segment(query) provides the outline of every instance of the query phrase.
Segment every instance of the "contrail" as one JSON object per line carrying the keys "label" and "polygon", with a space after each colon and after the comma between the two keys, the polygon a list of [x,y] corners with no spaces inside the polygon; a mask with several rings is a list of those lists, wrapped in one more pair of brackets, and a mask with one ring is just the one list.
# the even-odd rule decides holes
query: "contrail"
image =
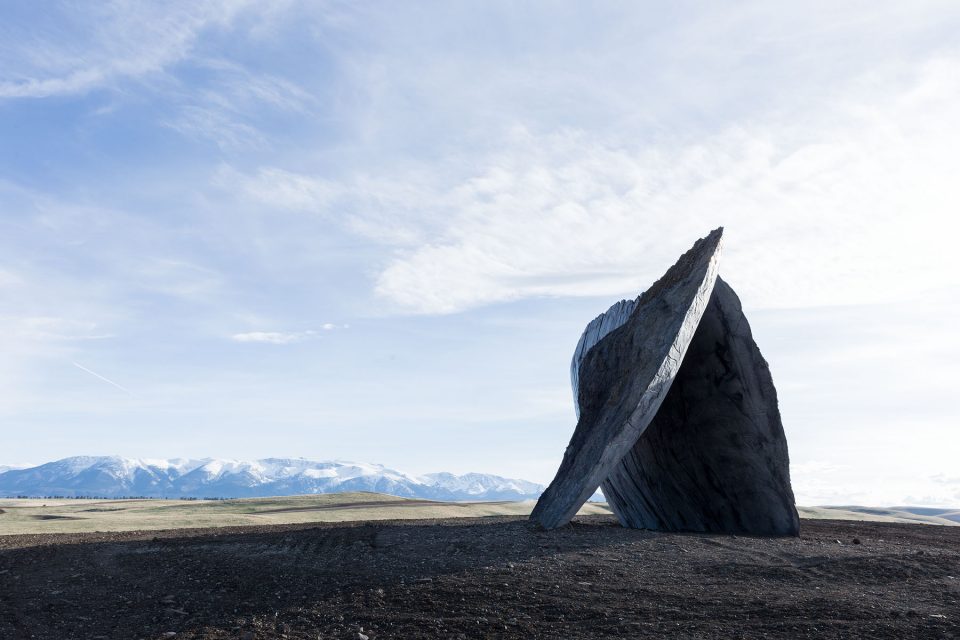
{"label": "contrail", "polygon": [[102,380],[128,394],[132,395],[130,391],[121,385],[85,367],[74,361],[73,360],[72,364],[82,370]]}

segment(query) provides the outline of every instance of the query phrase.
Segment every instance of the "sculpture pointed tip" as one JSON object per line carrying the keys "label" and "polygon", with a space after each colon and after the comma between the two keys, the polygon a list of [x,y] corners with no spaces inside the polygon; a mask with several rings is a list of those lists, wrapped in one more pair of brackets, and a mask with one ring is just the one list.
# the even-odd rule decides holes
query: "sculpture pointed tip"
{"label": "sculpture pointed tip", "polygon": [[719,226],[695,244],[695,246],[710,247],[709,250],[718,255],[721,250],[724,243],[723,240],[724,228],[723,226]]}

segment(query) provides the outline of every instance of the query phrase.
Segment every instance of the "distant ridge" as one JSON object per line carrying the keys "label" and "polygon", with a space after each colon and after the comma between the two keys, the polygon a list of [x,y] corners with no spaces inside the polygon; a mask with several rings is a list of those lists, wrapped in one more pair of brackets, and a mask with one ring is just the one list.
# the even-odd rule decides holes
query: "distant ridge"
{"label": "distant ridge", "polygon": [[960,509],[954,508],[942,508],[907,506],[887,507],[869,507],[853,505],[844,505],[840,506],[824,506],[798,507],[801,518],[814,519],[826,519],[857,520],[883,522],[918,523],[951,526],[960,526]]}
{"label": "distant ridge", "polygon": [[0,474],[10,470],[13,470],[26,468],[31,465],[0,465]]}
{"label": "distant ridge", "polygon": [[405,497],[438,500],[521,500],[538,498],[544,486],[528,481],[478,473],[463,474],[435,473],[417,477],[375,464],[340,461],[313,461],[300,458],[268,458],[248,461],[227,459],[139,459],[116,456],[76,456],[27,468],[0,468],[0,497],[28,496],[33,497],[69,497],[232,498],[370,491]]}

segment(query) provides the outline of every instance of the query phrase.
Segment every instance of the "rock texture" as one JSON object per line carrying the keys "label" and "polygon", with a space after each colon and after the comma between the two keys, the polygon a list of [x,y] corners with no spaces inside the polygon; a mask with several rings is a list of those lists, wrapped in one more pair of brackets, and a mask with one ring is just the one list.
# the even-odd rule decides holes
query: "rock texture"
{"label": "rock texture", "polygon": [[638,300],[621,300],[610,307],[607,312],[600,315],[588,324],[579,340],[572,359],[570,372],[576,415],[579,420],[580,412],[578,395],[580,366],[587,352],[611,331],[623,325],[629,318],[637,304]]}
{"label": "rock texture", "polygon": [[720,278],[669,393],[650,425],[602,483],[603,492],[623,525],[630,527],[674,531],[724,532],[763,535],[796,535],[800,526],[789,479],[787,445],[778,409],[776,393],[768,366],[758,350],[734,290]]}
{"label": "rock texture", "polygon": [[795,536],[800,528],[789,478],[787,448],[770,371],[757,348],[735,292],[716,275],[722,232],[720,228],[696,244],[664,277],[635,301],[620,301],[588,325],[576,348],[570,371],[579,420],[557,475],[531,516],[547,529],[564,525],[599,484],[621,523],[630,527],[677,531],[705,531]]}

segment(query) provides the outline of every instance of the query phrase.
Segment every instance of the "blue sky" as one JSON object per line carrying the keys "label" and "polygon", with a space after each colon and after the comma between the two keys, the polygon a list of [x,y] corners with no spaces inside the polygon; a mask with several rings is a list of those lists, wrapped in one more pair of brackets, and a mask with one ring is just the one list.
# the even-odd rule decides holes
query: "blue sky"
{"label": "blue sky", "polygon": [[739,293],[778,387],[800,503],[960,504],[960,436],[955,396],[960,374],[960,278],[955,264],[960,176],[960,7],[951,2],[544,3],[115,2],[105,3],[3,3],[0,8],[0,418],[3,463],[39,462],[74,454],[251,458],[281,455],[362,460],[411,471],[484,471],[545,482],[551,479],[575,423],[566,371],[582,326],[617,299],[636,296],[695,240],[720,224],[728,229],[721,274]]}

